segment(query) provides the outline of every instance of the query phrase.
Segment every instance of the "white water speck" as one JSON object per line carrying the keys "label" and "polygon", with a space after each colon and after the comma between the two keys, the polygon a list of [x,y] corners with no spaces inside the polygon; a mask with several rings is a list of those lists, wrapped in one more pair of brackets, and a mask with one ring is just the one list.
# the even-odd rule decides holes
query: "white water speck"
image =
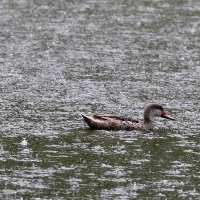
{"label": "white water speck", "polygon": [[27,146],[28,143],[24,137],[23,140],[20,144],[24,146]]}

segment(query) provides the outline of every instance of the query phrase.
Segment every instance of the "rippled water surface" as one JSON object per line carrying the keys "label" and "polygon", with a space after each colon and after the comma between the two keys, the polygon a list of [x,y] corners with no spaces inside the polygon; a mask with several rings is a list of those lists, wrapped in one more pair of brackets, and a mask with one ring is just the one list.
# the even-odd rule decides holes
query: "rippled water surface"
{"label": "rippled water surface", "polygon": [[[0,2],[0,20],[1,24],[0,35],[0,125],[1,129],[0,146],[0,199],[174,199],[200,199],[200,142],[199,138],[200,124],[199,108],[200,96],[199,90],[200,70],[199,52],[200,36],[200,4],[198,0],[184,1],[142,1],[108,0],[74,1],[62,0],[58,1],[22,0],[17,1],[5,0]],[[76,111],[80,111],[89,114],[93,112],[119,113],[129,115],[141,120],[144,107],[147,103],[155,101],[162,104],[168,114],[176,118],[176,122],[162,119],[155,119],[155,131],[143,133],[137,131],[90,131]]]}

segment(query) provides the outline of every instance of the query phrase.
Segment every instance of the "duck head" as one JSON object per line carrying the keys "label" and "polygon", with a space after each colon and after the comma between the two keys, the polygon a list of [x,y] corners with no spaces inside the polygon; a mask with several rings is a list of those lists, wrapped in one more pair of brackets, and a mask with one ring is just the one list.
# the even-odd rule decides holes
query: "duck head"
{"label": "duck head", "polygon": [[156,103],[152,103],[148,105],[147,106],[144,111],[144,122],[146,122],[153,121],[151,120],[155,117],[160,117],[172,120],[176,120],[174,118],[168,115],[167,115],[162,106]]}

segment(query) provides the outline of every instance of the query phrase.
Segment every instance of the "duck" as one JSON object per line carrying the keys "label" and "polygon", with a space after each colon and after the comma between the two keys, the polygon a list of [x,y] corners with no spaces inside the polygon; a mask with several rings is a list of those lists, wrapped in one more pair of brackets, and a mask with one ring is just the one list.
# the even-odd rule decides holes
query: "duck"
{"label": "duck", "polygon": [[157,103],[150,103],[145,107],[143,117],[143,122],[139,122],[139,121],[134,119],[131,117],[124,116],[112,114],[95,113],[91,116],[88,116],[82,113],[78,113],[84,120],[89,127],[93,130],[109,130],[107,131],[114,130],[124,130],[128,131],[135,130],[140,130],[144,131],[153,130],[154,127],[153,120],[154,117],[158,117],[165,118],[170,120],[174,120],[176,119],[172,117],[166,113],[161,105]]}

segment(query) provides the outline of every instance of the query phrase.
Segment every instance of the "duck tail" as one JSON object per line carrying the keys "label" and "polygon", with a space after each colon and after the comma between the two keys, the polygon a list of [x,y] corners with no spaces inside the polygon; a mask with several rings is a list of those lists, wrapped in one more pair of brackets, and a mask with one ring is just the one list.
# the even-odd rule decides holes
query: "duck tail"
{"label": "duck tail", "polygon": [[89,126],[91,126],[92,120],[90,117],[85,115],[85,114],[78,112],[78,113],[84,120],[88,125]]}

